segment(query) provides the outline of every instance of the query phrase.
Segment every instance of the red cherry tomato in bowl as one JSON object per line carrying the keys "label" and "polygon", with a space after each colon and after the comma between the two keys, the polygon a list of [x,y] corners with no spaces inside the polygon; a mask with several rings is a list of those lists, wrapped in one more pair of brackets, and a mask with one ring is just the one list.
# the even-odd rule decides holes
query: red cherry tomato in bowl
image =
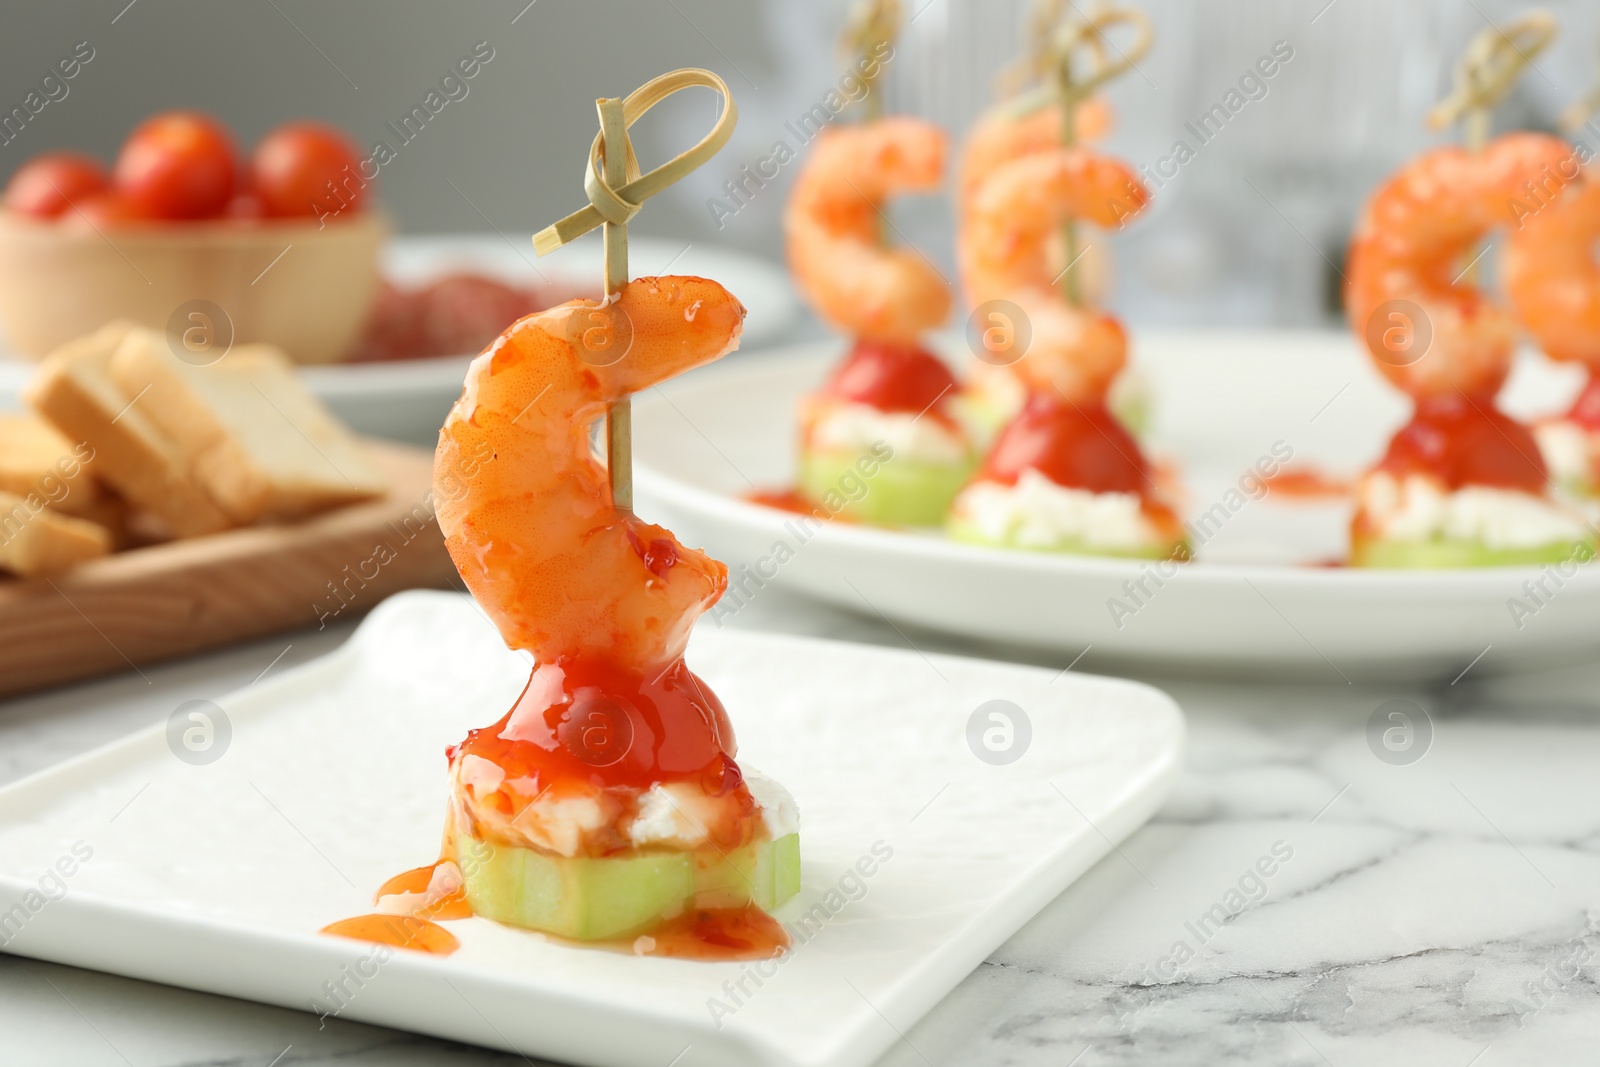
{"label": "red cherry tomato in bowl", "polygon": [[271,132],[256,147],[250,163],[251,188],[261,200],[269,217],[320,217],[325,214],[355,213],[363,209],[367,179],[360,174],[360,158],[348,137],[330,126],[313,122],[290,122]]}
{"label": "red cherry tomato in bowl", "polygon": [[9,210],[39,218],[56,218],[69,211],[72,206],[106,190],[110,182],[104,167],[90,156],[72,152],[53,152],[40,155],[27,162],[15,172],[5,189],[2,203]]}
{"label": "red cherry tomato in bowl", "polygon": [[232,139],[218,122],[200,113],[177,111],[154,116],[136,128],[122,147],[114,169],[115,188],[145,217],[174,220],[213,218],[221,214],[234,192],[237,167]]}

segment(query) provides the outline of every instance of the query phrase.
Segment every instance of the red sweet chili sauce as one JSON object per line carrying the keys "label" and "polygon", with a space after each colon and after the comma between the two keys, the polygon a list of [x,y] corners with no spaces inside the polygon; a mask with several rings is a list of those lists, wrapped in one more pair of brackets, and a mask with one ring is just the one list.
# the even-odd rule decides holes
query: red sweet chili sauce
{"label": "red sweet chili sauce", "polygon": [[1435,398],[1419,403],[1412,420],[1391,439],[1388,451],[1376,468],[1401,477],[1415,473],[1431,475],[1453,490],[1470,484],[1541,493],[1547,484],[1548,473],[1537,442],[1528,428],[1497,409],[1490,401],[1475,401],[1460,395]]}
{"label": "red sweet chili sauce", "polygon": [[979,479],[1013,485],[1026,469],[1036,469],[1058,485],[1100,493],[1110,492],[1129,493],[1148,499],[1153,493],[1151,468],[1139,445],[1103,404],[1074,405],[1048,395],[1034,394],[1000,436],[985,461]]}
{"label": "red sweet chili sauce", "polygon": [[1349,480],[1328,474],[1314,467],[1298,466],[1282,470],[1261,480],[1270,492],[1303,499],[1343,499],[1350,495],[1352,486]]}
{"label": "red sweet chili sauce", "polygon": [[920,346],[860,339],[823,385],[821,395],[864,405],[889,413],[926,414],[952,426],[954,421],[947,408],[949,403],[959,392],[959,386],[952,372],[944,362]]}
{"label": "red sweet chili sauce", "polygon": [[1600,376],[1592,376],[1580,393],[1567,417],[1591,432],[1600,432]]}

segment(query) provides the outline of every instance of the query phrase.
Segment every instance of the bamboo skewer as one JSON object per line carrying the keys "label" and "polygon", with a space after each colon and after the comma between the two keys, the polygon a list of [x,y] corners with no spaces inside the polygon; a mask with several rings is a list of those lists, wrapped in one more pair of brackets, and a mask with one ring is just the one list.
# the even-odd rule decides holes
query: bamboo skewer
{"label": "bamboo skewer", "polygon": [[[607,461],[614,508],[631,511],[633,507],[631,409],[631,396],[624,396],[609,405],[606,416]],[[607,185],[614,189],[628,180],[628,152],[620,147],[627,141],[622,99],[604,98],[597,101],[601,130],[604,176]],[[627,224],[608,221],[602,225],[604,265],[604,298],[608,306],[620,297],[621,289],[629,282]]]}
{"label": "bamboo skewer", "polygon": [[[871,58],[879,45],[892,44],[901,29],[903,11],[900,0],[862,0],[852,10],[840,40],[840,51],[852,62],[858,57]],[[865,121],[871,122],[883,118],[884,106],[877,84],[883,73],[881,62],[871,74],[859,73],[866,91],[861,103]]]}
{"label": "bamboo skewer", "polygon": [[[1500,27],[1491,27],[1481,32],[1470,41],[1457,64],[1454,90],[1427,113],[1427,126],[1438,131],[1457,121],[1463,122],[1463,142],[1470,152],[1481,152],[1490,140],[1492,110],[1510,91],[1525,67],[1553,41],[1559,29],[1556,19],[1549,12],[1537,11]],[[1479,278],[1477,262],[1479,257],[1475,258],[1462,275],[1463,280],[1475,285]]]}
{"label": "bamboo skewer", "polygon": [[1524,68],[1554,40],[1559,28],[1556,19],[1548,12],[1538,11],[1502,26],[1486,29],[1472,39],[1457,65],[1455,87],[1451,94],[1430,110],[1426,122],[1431,129],[1442,129],[1457,121],[1465,122],[1464,140],[1471,151],[1481,150],[1489,139],[1491,110],[1511,89]]}
{"label": "bamboo skewer", "polygon": [[1600,110],[1600,85],[1598,85],[1585,96],[1574,102],[1563,110],[1559,119],[1560,126],[1569,133],[1574,133],[1586,125]]}
{"label": "bamboo skewer", "polygon": [[[840,39],[840,50],[852,64],[859,58],[871,58],[879,45],[892,44],[900,29],[902,14],[900,0],[861,0],[852,10]],[[859,73],[866,88],[861,104],[862,121],[867,124],[884,118],[885,108],[877,84],[884,71],[880,62],[870,74]],[[879,207],[875,221],[876,243],[880,248],[889,246],[887,209]]]}
{"label": "bamboo skewer", "polygon": [[[584,188],[590,204],[533,235],[535,252],[541,257],[599,226],[604,240],[604,296],[601,313],[610,319],[610,310],[629,280],[627,225],[645,201],[706,162],[727,143],[737,120],[737,106],[727,84],[713,72],[687,67],[655,78],[624,98],[603,98],[596,101],[601,129],[591,147],[585,170]],[[641,174],[627,130],[655,105],[676,92],[696,86],[714,89],[724,101],[722,110],[712,130],[699,143],[663,165]],[[610,404],[606,418],[607,464],[613,503],[618,510],[631,511],[633,504],[631,398],[624,396]],[[608,344],[631,344],[631,327],[622,331],[612,318],[604,331]],[[607,358],[607,365],[627,356],[625,350]]]}
{"label": "bamboo skewer", "polygon": [[[1131,69],[1148,51],[1153,41],[1153,26],[1145,13],[1131,8],[1116,8],[1108,5],[1099,8],[1087,18],[1066,23],[1057,31],[1054,49],[1054,67],[1048,88],[1062,109],[1061,144],[1071,147],[1077,140],[1075,114],[1078,104],[1089,97],[1101,86]],[[1063,256],[1066,265],[1061,278],[1061,295],[1067,303],[1076,306],[1081,303],[1081,291],[1074,267],[1078,256],[1077,225],[1070,217],[1062,226]],[[1114,60],[1107,59],[1108,31],[1117,24],[1135,27],[1135,41]],[[1095,59],[1087,78],[1075,78],[1073,60],[1076,50],[1087,47]]]}

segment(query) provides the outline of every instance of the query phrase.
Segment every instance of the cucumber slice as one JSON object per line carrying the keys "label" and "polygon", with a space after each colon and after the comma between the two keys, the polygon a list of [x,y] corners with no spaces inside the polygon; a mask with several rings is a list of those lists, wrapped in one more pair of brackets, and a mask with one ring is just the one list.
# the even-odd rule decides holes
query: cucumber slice
{"label": "cucumber slice", "polygon": [[475,914],[500,922],[538,930],[576,940],[610,940],[637,936],[692,907],[741,907],[749,903],[769,911],[798,892],[800,869],[798,833],[775,840],[755,843],[725,854],[709,848],[691,852],[643,851],[602,858],[554,856],[530,849],[462,837],[455,840],[456,861],[462,870],[466,894]]}
{"label": "cucumber slice", "polygon": [[[802,449],[799,485],[802,495],[840,515],[866,523],[902,526],[937,526],[943,522],[952,501],[975,469],[976,463],[936,464],[895,457],[877,464],[877,469],[869,476],[862,475],[858,465],[863,456],[847,452]],[[851,501],[852,488],[858,499]]]}
{"label": "cucumber slice", "polygon": [[1512,549],[1494,549],[1480,543],[1450,540],[1418,541],[1392,541],[1377,539],[1359,539],[1353,544],[1350,564],[1358,567],[1400,569],[1440,569],[1535,565],[1594,559],[1597,548],[1593,541],[1556,542],[1541,546]]}
{"label": "cucumber slice", "polygon": [[1183,560],[1189,557],[1187,542],[1169,543],[1152,543],[1126,548],[1110,548],[1090,545],[1078,540],[1066,540],[1047,546],[1020,544],[1010,540],[995,540],[982,533],[969,521],[952,517],[947,526],[947,532],[952,540],[972,544],[1026,551],[1115,558],[1156,560],[1170,558]]}
{"label": "cucumber slice", "polygon": [[798,833],[793,833],[773,841],[748,845],[724,854],[711,850],[701,850],[696,854],[694,906],[703,908],[741,907],[749,903],[769,912],[798,892],[800,884],[800,855]]}

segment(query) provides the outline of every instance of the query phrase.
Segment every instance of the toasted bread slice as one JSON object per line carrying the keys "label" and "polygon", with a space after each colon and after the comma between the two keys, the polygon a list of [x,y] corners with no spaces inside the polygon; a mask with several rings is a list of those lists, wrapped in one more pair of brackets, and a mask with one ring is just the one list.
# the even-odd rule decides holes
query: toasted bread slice
{"label": "toasted bread slice", "polygon": [[113,547],[110,531],[95,523],[53,512],[38,495],[23,496],[0,491],[0,568],[22,576],[54,573],[84,561],[106,555]]}
{"label": "toasted bread slice", "polygon": [[72,443],[44,420],[27,413],[0,413],[0,491],[23,497],[35,494],[44,499],[53,510],[66,514],[93,519],[107,497],[92,475],[89,467],[95,452],[87,442]]}
{"label": "toasted bread slice", "polygon": [[212,364],[196,365],[178,359],[157,332],[134,331],[124,336],[111,361],[111,375],[126,396],[141,395],[140,409],[180,448],[196,479],[235,523],[294,518],[343,504],[383,495],[387,485],[358,442],[302,384],[287,357],[270,345],[240,345]]}
{"label": "toasted bread slice", "polygon": [[155,514],[178,537],[198,536],[229,528],[231,521],[194,479],[181,449],[139,408],[144,399],[136,394],[124,394],[110,375],[111,358],[118,345],[138,328],[119,322],[62,346],[48,356],[35,373],[24,394],[29,405],[69,439],[85,442],[94,450],[96,473],[131,503]]}

